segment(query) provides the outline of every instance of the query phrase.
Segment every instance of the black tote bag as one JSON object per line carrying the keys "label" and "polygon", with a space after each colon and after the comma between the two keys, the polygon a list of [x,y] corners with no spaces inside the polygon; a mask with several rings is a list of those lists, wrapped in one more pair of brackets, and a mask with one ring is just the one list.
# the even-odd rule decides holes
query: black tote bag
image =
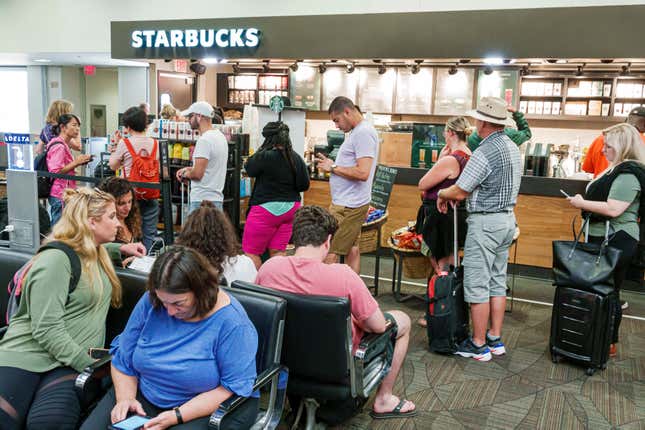
{"label": "black tote bag", "polygon": [[589,218],[587,218],[580,231],[575,237],[575,241],[553,241],[553,270],[554,286],[567,286],[590,290],[597,286],[614,287],[613,275],[622,251],[618,249],[608,246],[608,236],[601,244],[584,242],[579,242]]}

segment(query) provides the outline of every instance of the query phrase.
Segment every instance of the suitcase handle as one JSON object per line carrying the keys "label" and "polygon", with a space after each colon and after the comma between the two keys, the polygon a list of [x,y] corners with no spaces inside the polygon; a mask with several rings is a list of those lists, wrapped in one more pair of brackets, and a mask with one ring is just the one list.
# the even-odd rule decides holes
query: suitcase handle
{"label": "suitcase handle", "polygon": [[457,233],[458,235],[457,224],[457,218],[458,220],[457,213],[458,203],[454,205],[453,210],[453,233],[454,237],[453,246],[455,267],[459,267],[458,244],[458,240]]}

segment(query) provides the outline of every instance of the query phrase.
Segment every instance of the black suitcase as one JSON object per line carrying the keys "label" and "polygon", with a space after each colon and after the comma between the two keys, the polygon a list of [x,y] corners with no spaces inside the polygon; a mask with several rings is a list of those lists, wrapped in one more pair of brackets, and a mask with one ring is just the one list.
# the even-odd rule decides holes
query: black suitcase
{"label": "black suitcase", "polygon": [[453,209],[454,215],[454,244],[453,249],[456,267],[451,267],[449,272],[434,277],[429,280],[426,296],[427,303],[426,310],[427,331],[430,351],[440,353],[451,354],[455,352],[459,343],[469,336],[469,309],[464,300],[463,279],[463,267],[459,265],[457,238],[457,211]]}
{"label": "black suitcase", "polygon": [[552,362],[557,363],[563,357],[573,360],[587,366],[586,373],[590,376],[594,374],[597,369],[606,369],[615,317],[614,312],[617,296],[612,287],[596,286],[589,290],[584,290],[573,287],[560,286],[556,288],[554,299],[551,324],[550,347]]}

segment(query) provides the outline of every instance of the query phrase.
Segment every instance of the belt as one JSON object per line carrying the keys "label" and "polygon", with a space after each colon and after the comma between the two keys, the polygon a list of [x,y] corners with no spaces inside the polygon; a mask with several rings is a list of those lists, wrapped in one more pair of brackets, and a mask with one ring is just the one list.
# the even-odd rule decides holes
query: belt
{"label": "belt", "polygon": [[504,210],[500,211],[490,212],[485,211],[469,212],[468,211],[468,215],[481,214],[487,215],[490,214],[508,214],[513,213],[513,210]]}

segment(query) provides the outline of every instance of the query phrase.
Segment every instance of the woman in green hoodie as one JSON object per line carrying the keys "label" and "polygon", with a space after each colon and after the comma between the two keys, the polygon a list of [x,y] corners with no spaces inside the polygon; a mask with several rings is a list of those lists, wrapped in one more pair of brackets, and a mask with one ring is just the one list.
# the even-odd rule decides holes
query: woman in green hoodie
{"label": "woman in green hoodie", "polygon": [[34,256],[22,284],[22,292],[19,305],[9,324],[6,334],[0,341],[0,429],[75,429],[80,415],[80,405],[74,389],[74,382],[78,373],[94,361],[89,355],[89,348],[101,348],[104,344],[106,315],[110,305],[119,307],[121,299],[121,287],[108,253],[142,254],[142,246],[113,244],[119,223],[116,214],[114,197],[95,188],[66,189],[63,197],[65,203],[61,219],[54,227],[52,235],[45,241],[62,242],[74,251],[80,260],[81,275],[76,287],[71,293],[69,287],[72,270],[71,262],[65,252],[59,249],[46,249]]}
{"label": "woman in green hoodie", "polygon": [[[507,127],[504,130],[505,134],[514,142],[519,146],[531,138],[532,134],[528,124],[523,114],[512,107],[508,105],[507,110],[512,113],[512,117],[516,124],[517,129]],[[468,146],[470,150],[474,152],[479,147],[482,139],[475,130],[468,138]]]}

